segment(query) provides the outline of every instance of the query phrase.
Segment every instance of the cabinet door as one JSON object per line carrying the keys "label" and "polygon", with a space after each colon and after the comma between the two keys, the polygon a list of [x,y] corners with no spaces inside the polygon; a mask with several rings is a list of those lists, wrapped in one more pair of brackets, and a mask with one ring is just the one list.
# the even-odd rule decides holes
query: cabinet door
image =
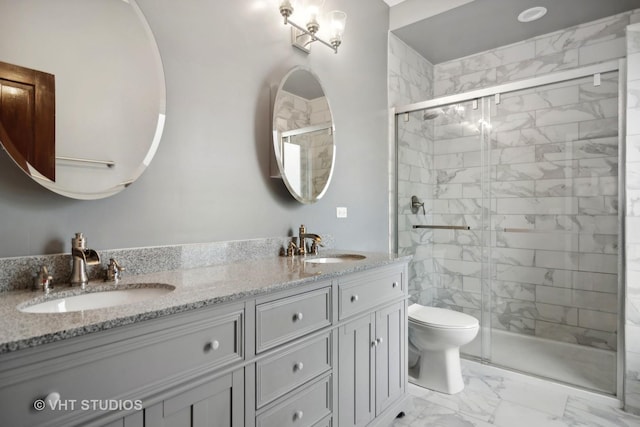
{"label": "cabinet door", "polygon": [[111,422],[102,426],[103,427],[144,427],[144,410],[139,410],[141,411],[136,412],[125,417]]}
{"label": "cabinet door", "polygon": [[226,375],[167,399],[144,410],[145,427],[244,427],[244,371],[240,370]]}
{"label": "cabinet door", "polygon": [[376,395],[376,416],[380,414],[404,392],[405,372],[405,328],[404,301],[382,309],[376,312],[376,328],[375,332],[376,348],[376,367],[375,371]]}
{"label": "cabinet door", "polygon": [[338,359],[338,381],[339,385],[338,422],[339,427],[354,427],[365,426],[373,419],[375,412],[375,394],[373,378],[373,369],[375,365],[374,340],[375,315],[371,314],[352,321],[340,327],[338,343],[339,354]]}

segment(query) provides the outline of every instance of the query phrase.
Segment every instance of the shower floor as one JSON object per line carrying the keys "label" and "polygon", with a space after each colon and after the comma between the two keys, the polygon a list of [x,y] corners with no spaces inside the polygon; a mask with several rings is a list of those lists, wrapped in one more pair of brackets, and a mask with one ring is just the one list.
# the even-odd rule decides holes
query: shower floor
{"label": "shower floor", "polygon": [[[491,334],[491,353],[489,357],[491,364],[529,374],[562,382],[595,391],[612,395],[616,394],[617,359],[616,352],[535,337],[499,330],[493,330]],[[471,343],[461,349],[462,354],[476,358],[481,358],[480,336]]]}

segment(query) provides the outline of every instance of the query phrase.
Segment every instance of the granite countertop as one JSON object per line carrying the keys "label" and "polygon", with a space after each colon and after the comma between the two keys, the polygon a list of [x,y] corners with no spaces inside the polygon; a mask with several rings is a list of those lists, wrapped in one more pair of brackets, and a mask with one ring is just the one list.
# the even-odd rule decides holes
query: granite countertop
{"label": "granite countertop", "polygon": [[61,340],[198,308],[292,288],[299,285],[332,278],[351,273],[407,260],[410,258],[380,253],[334,251],[319,255],[323,257],[344,253],[365,255],[366,259],[339,263],[305,263],[303,258],[274,257],[199,268],[175,270],[134,276],[125,276],[117,284],[106,282],[91,282],[87,287],[89,292],[115,288],[142,287],[151,284],[163,284],[176,287],[172,292],[137,303],[76,312],[48,314],[26,313],[18,310],[17,306],[29,305],[36,298],[38,302],[87,292],[79,289],[58,286],[46,297],[43,292],[23,291],[11,291],[0,293],[0,354],[11,352]]}

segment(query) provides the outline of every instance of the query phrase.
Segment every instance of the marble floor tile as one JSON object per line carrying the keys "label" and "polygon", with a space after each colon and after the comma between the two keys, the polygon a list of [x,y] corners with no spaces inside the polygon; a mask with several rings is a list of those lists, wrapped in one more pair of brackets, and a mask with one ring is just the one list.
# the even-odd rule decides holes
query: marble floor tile
{"label": "marble floor tile", "polygon": [[618,408],[619,402],[612,397],[593,393],[552,382],[477,363],[472,361],[463,360],[463,375],[465,382],[465,390],[455,395],[449,395],[429,390],[410,384],[408,389],[413,401],[413,408],[407,411],[405,417],[395,421],[392,427],[594,427],[640,427],[640,417],[625,412]]}
{"label": "marble floor tile", "polygon": [[500,427],[565,427],[569,426],[560,417],[504,400],[501,402],[496,411],[493,424]]}
{"label": "marble floor tile", "polygon": [[405,417],[396,420],[393,425],[395,427],[423,427],[427,426],[432,427],[491,427],[492,424],[457,411],[453,409],[442,406],[420,398],[414,398],[414,410],[410,413],[406,414]]}
{"label": "marble floor tile", "polygon": [[500,399],[492,394],[476,392],[473,389],[466,389],[456,395],[449,395],[441,393],[434,393],[428,396],[428,401],[432,403],[449,409],[461,414],[467,415],[476,419],[487,421],[491,419],[497,407],[500,403]]}
{"label": "marble floor tile", "polygon": [[583,399],[572,397],[568,400],[565,418],[573,423],[569,424],[572,427],[582,426],[589,427],[636,427],[640,426],[640,417],[631,415],[619,409],[595,404]]}

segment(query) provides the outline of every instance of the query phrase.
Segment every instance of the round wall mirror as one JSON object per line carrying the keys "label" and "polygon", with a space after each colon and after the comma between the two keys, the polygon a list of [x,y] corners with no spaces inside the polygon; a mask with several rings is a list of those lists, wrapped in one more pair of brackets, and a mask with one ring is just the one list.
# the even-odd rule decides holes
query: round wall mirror
{"label": "round wall mirror", "polygon": [[334,124],[328,101],[318,78],[313,72],[303,67],[296,67],[286,74],[280,84],[274,101],[273,128],[273,143],[280,174],[286,186],[295,199],[308,205],[317,201],[325,194],[331,180],[335,159]]}
{"label": "round wall mirror", "polygon": [[[0,142],[18,166],[37,182],[54,192],[77,199],[99,199],[118,193],[137,179],[152,160],[160,141],[165,119],[165,82],[159,51],[150,28],[135,0],[0,0],[0,117]],[[48,80],[49,86],[40,85],[41,79]],[[28,78],[32,75],[36,76],[32,83]]]}

